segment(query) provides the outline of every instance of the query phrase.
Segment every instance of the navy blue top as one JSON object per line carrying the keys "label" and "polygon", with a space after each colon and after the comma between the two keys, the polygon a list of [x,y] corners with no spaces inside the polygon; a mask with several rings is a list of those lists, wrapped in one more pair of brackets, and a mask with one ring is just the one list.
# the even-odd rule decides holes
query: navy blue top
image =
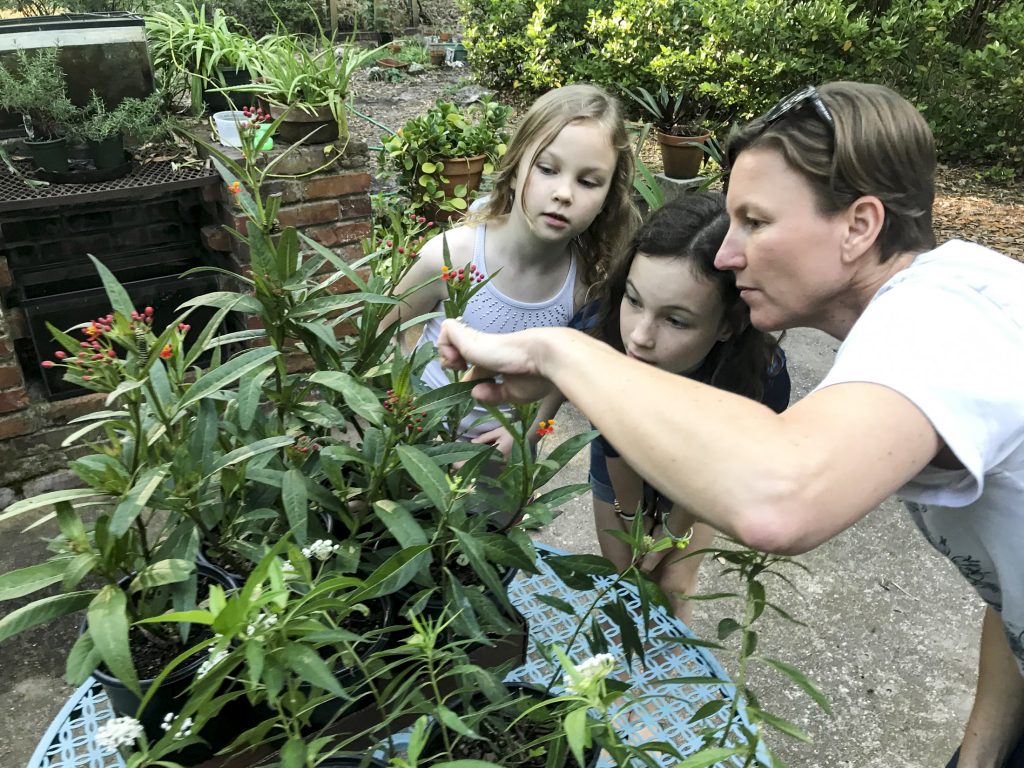
{"label": "navy blue top", "polygon": [[[791,380],[788,372],[785,353],[780,347],[777,356],[772,360],[767,381],[760,402],[779,414],[788,407],[791,393]],[[600,434],[590,445],[591,458],[590,481],[594,495],[601,500],[612,503],[614,494],[607,468],[606,458],[619,458],[619,452]],[[587,304],[578,311],[571,320],[569,326],[578,330],[589,331],[597,320],[598,302],[594,301]],[[654,489],[644,482],[644,495],[649,509],[652,503],[656,504],[662,496]]]}

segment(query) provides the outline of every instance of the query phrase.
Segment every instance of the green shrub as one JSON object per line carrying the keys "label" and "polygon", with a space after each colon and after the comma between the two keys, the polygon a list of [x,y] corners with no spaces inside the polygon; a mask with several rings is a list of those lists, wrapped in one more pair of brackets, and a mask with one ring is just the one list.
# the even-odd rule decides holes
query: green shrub
{"label": "green shrub", "polygon": [[690,93],[719,125],[751,118],[791,91],[803,85],[842,79],[884,83],[906,96],[922,110],[934,129],[941,157],[947,160],[995,164],[997,176],[1010,168],[1024,174],[1024,77],[1020,63],[1024,28],[1024,0],[780,0],[565,0],[461,0],[470,61],[476,73],[491,87],[539,92],[575,81],[594,81],[622,94],[640,88],[655,90],[664,83],[671,92]]}
{"label": "green shrub", "polygon": [[226,15],[233,17],[256,38],[278,31],[278,18],[287,32],[315,34],[318,30],[318,22],[325,29],[329,30],[326,0],[276,0],[271,4],[265,0],[215,0],[210,6],[222,9]]}

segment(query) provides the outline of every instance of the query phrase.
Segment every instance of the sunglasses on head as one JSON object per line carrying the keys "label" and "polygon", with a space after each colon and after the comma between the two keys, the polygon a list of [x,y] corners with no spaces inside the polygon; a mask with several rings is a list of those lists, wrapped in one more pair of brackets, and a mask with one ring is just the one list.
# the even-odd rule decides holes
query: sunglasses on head
{"label": "sunglasses on head", "polygon": [[[757,120],[757,131],[750,137],[751,141],[767,131],[773,125],[786,117],[808,105],[812,106],[815,115],[826,125],[834,135],[835,129],[834,119],[814,86],[806,86],[795,91],[782,99]],[[731,167],[736,155],[730,150],[727,159]]]}

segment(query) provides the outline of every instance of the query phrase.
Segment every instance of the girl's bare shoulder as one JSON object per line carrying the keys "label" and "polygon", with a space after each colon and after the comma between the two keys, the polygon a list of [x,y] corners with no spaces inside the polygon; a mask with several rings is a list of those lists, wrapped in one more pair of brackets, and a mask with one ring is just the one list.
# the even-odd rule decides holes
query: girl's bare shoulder
{"label": "girl's bare shoulder", "polygon": [[471,225],[460,225],[435,236],[425,244],[421,251],[421,258],[426,259],[440,266],[443,262],[444,245],[447,246],[453,265],[462,266],[471,262],[473,258],[478,227]]}

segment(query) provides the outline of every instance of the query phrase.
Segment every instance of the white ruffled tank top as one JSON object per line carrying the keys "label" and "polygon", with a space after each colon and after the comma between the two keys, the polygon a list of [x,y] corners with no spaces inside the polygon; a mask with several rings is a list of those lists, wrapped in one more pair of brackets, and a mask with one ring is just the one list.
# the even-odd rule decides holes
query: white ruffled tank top
{"label": "white ruffled tank top", "polygon": [[[463,319],[471,328],[490,333],[510,333],[530,328],[567,326],[573,315],[577,265],[575,253],[571,253],[568,273],[559,291],[551,298],[538,303],[521,302],[503,294],[489,282],[471,298],[463,314]],[[477,405],[472,412],[461,424],[464,439],[471,439],[498,426],[484,407]],[[488,277],[485,254],[485,224],[478,225],[472,263],[478,274]],[[425,367],[422,377],[423,382],[433,390],[450,382],[436,358]],[[433,318],[425,324],[416,348],[428,343],[436,344],[443,318]],[[442,305],[438,304],[433,311],[443,311]]]}

